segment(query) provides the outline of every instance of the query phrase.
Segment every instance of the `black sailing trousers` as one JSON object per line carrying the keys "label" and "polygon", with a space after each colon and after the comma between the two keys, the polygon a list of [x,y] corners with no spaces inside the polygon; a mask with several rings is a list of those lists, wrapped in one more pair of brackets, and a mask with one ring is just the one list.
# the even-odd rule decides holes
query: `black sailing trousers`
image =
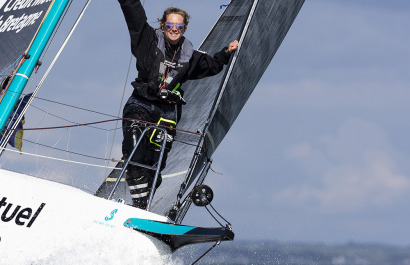
{"label": "black sailing trousers", "polygon": [[[122,124],[123,134],[122,151],[124,159],[128,158],[146,127],[150,125],[144,122],[157,124],[162,119],[176,122],[177,118],[177,109],[176,105],[165,104],[148,101],[148,100],[131,96],[124,107],[123,114],[123,118],[134,120],[123,120]],[[147,204],[154,179],[155,171],[130,164],[127,168],[126,178],[127,184],[130,190],[133,206],[143,209],[147,208]],[[151,166],[157,166],[161,147],[152,142],[153,129],[143,136],[141,142],[133,156],[132,161]],[[165,168],[168,152],[171,150],[173,138],[175,135],[175,130],[167,129],[168,137],[166,146],[160,169],[161,171]],[[159,175],[155,188],[159,187],[162,181],[161,175]]]}

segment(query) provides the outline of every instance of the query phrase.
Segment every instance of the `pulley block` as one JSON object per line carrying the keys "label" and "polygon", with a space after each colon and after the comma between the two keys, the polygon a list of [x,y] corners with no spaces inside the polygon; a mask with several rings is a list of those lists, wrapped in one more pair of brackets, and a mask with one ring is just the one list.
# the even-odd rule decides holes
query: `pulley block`
{"label": "pulley block", "polygon": [[192,202],[197,206],[205,206],[212,202],[213,196],[213,192],[211,188],[209,186],[205,185],[200,185],[192,189],[191,196]]}

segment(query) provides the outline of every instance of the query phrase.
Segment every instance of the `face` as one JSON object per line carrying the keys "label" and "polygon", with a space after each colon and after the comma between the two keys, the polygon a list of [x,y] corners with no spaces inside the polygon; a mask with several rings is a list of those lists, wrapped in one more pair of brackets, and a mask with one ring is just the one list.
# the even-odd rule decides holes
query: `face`
{"label": "face", "polygon": [[165,23],[173,23],[172,28],[167,28],[164,23],[164,25],[162,25],[162,29],[163,29],[166,40],[171,44],[177,44],[184,33],[186,29],[185,25],[183,29],[178,29],[177,23],[178,24],[183,24],[184,19],[181,15],[177,14],[170,14],[170,16],[169,14]]}

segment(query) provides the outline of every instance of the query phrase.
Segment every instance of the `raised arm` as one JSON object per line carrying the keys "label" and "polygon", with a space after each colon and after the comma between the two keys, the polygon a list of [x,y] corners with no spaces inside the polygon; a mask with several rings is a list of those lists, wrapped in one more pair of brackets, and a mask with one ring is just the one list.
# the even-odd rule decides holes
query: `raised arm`
{"label": "raised arm", "polygon": [[131,40],[131,50],[133,55],[138,59],[140,59],[148,53],[148,51],[152,46],[152,44],[155,39],[155,30],[147,23],[147,19],[145,11],[142,6],[141,2],[138,0],[118,0],[121,6],[128,28]]}

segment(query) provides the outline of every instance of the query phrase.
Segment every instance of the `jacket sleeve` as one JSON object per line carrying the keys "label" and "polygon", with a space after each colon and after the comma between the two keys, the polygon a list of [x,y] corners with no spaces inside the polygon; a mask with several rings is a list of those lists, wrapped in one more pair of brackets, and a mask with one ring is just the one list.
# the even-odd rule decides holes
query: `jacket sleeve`
{"label": "jacket sleeve", "polygon": [[131,42],[131,50],[133,55],[139,60],[143,60],[150,52],[153,46],[155,47],[154,43],[156,38],[155,34],[155,30],[147,23],[147,19],[145,11],[142,6],[141,2],[138,0],[118,0],[121,6],[128,28],[130,36]]}
{"label": "jacket sleeve", "polygon": [[215,53],[213,57],[205,53],[198,51],[194,51],[193,55],[191,59],[191,66],[189,70],[188,69],[188,74],[187,79],[193,80],[194,79],[200,79],[206,77],[215,75],[222,71],[224,65],[228,64],[231,55],[226,52],[227,48],[228,47],[224,47],[220,52]]}

